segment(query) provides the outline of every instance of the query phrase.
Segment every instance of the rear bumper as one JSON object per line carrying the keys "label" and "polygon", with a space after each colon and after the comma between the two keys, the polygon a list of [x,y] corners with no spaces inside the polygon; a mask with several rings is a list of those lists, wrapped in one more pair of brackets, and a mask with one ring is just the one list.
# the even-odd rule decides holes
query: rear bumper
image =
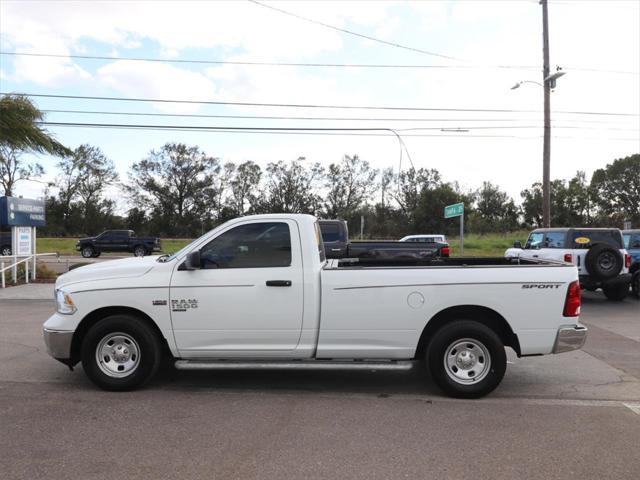
{"label": "rear bumper", "polygon": [[580,349],[584,344],[586,340],[588,330],[587,327],[580,325],[573,325],[569,326],[559,327],[552,353],[560,353]]}
{"label": "rear bumper", "polygon": [[65,364],[69,364],[71,353],[71,348],[74,331],[61,331],[44,328],[43,331],[44,342],[49,355]]}

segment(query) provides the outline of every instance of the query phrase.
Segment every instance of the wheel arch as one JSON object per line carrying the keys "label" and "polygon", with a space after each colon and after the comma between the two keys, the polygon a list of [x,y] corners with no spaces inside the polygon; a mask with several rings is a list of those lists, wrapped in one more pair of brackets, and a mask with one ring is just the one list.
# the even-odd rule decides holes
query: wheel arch
{"label": "wheel arch", "polygon": [[507,321],[501,314],[490,308],[478,305],[460,305],[446,308],[435,314],[427,323],[423,330],[417,345],[415,356],[416,359],[423,359],[425,355],[427,346],[430,340],[437,331],[443,326],[449,322],[458,319],[474,320],[486,326],[494,331],[499,337],[504,345],[512,348],[518,356],[522,356],[518,338]]}
{"label": "wheel arch", "polygon": [[82,341],[89,329],[99,321],[109,316],[120,314],[124,314],[133,316],[150,327],[155,332],[162,343],[163,347],[163,354],[171,354],[167,341],[155,321],[144,312],[135,308],[126,306],[110,306],[97,309],[91,312],[84,317],[76,328],[72,339],[70,355],[70,366],[76,365],[80,361]]}

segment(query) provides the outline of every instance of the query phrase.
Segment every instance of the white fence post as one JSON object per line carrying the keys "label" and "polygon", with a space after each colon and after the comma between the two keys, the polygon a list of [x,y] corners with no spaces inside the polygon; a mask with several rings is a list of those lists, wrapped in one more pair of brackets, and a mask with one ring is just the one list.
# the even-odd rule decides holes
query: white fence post
{"label": "white fence post", "polygon": [[0,262],[0,269],[2,278],[1,279],[1,285],[3,289],[6,287],[5,282],[4,262]]}

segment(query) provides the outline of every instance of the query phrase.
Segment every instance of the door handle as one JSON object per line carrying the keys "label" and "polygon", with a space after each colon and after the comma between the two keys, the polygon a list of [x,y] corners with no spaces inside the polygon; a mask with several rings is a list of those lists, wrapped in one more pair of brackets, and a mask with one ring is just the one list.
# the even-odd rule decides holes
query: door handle
{"label": "door handle", "polygon": [[266,282],[266,286],[283,287],[288,287],[292,285],[292,281],[288,280],[267,280]]}

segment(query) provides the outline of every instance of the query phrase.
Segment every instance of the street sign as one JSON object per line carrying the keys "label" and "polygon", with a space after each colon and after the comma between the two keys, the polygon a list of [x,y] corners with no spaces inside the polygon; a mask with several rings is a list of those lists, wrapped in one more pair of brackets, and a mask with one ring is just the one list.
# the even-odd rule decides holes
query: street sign
{"label": "street sign", "polygon": [[451,205],[444,207],[444,219],[458,217],[460,218],[460,254],[464,256],[464,203],[459,203]]}
{"label": "street sign", "polygon": [[43,200],[26,199],[13,197],[0,197],[0,225],[13,226],[45,226],[45,204]]}
{"label": "street sign", "polygon": [[445,207],[444,210],[444,218],[451,218],[461,216],[464,214],[464,203],[458,203],[456,204],[450,205]]}
{"label": "street sign", "polygon": [[17,230],[17,242],[16,255],[28,255],[32,254],[32,227],[15,227]]}

